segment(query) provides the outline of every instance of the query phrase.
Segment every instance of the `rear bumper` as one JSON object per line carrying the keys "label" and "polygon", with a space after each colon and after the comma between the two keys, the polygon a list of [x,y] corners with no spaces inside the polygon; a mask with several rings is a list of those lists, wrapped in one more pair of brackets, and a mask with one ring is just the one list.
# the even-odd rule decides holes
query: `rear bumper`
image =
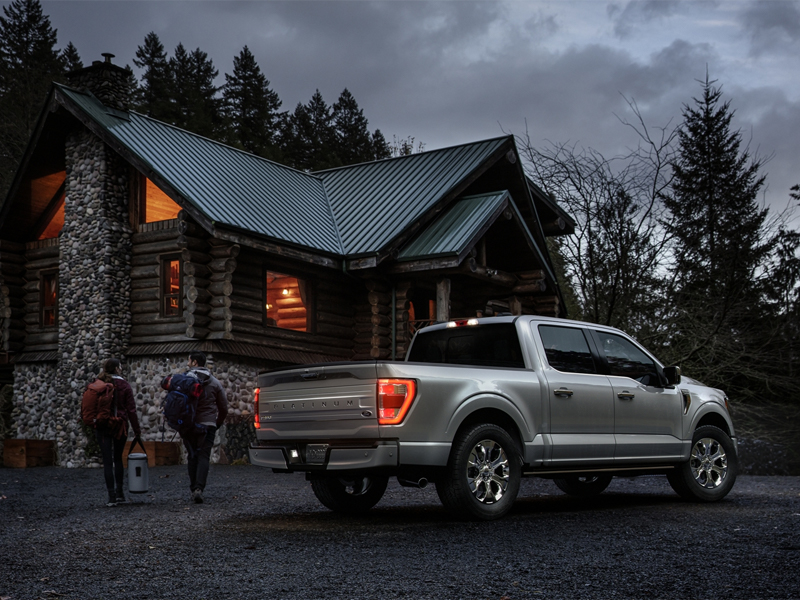
{"label": "rear bumper", "polygon": [[[399,465],[398,443],[394,441],[375,441],[366,443],[350,444],[309,444],[305,442],[283,442],[276,444],[252,444],[249,449],[249,459],[251,464],[283,471],[299,471],[303,472],[324,471],[343,471],[392,468]],[[309,445],[317,448],[317,459],[310,461],[306,460]],[[320,459],[320,446],[324,446],[324,459]]]}

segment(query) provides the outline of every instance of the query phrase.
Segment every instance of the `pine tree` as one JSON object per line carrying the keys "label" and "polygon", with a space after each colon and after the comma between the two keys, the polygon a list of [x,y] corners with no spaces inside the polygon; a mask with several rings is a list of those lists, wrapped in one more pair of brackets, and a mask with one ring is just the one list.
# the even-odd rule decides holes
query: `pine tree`
{"label": "pine tree", "polygon": [[302,170],[314,171],[341,166],[341,162],[336,153],[336,136],[331,108],[326,104],[320,92],[317,90],[307,105],[298,104],[294,111],[284,120],[282,135],[282,147],[284,159],[289,165]]}
{"label": "pine tree", "polygon": [[722,386],[740,396],[756,393],[764,381],[765,367],[770,361],[770,338],[776,334],[771,323],[763,320],[764,282],[761,276],[765,271],[778,239],[768,228],[768,209],[759,207],[757,198],[766,178],[759,173],[763,162],[750,155],[748,148],[743,146],[740,132],[731,130],[732,111],[729,102],[721,102],[722,92],[706,77],[702,97],[694,99],[694,106],[685,105],[683,112],[684,122],[679,135],[678,157],[674,164],[673,194],[664,199],[671,216],[665,224],[675,241],[674,256],[673,326],[669,346],[672,360],[680,363],[694,375],[712,385]]}
{"label": "pine tree", "polygon": [[747,287],[746,282],[753,280],[754,269],[760,265],[769,249],[761,240],[768,210],[758,207],[757,196],[766,178],[759,174],[763,161],[751,158],[747,148],[741,149],[741,134],[730,130],[733,113],[728,102],[720,103],[722,91],[706,78],[701,99],[695,99],[695,107],[684,106],[684,126],[679,133],[679,158],[674,165],[673,195],[666,198],[664,203],[674,217],[669,226],[677,241],[677,255],[676,271],[683,289],[688,292],[738,297]]}
{"label": "pine tree", "polygon": [[346,87],[333,107],[332,120],[336,133],[336,153],[341,162],[345,165],[365,162],[375,159],[375,148],[373,140],[368,128],[368,121],[350,91]]}
{"label": "pine tree", "polygon": [[172,82],[172,75],[163,44],[153,31],[146,35],[143,45],[137,47],[134,63],[139,69],[144,69],[137,95],[137,109],[143,113],[156,119],[170,121],[173,117],[173,107],[171,102]]}
{"label": "pine tree", "polygon": [[76,48],[71,41],[70,41],[60,55],[64,64],[64,68],[66,72],[69,72],[82,69],[84,65]]}
{"label": "pine tree", "polygon": [[53,29],[38,0],[15,0],[3,8],[4,17],[0,17],[0,197],[4,196],[11,179],[25,150],[52,81],[62,81],[64,69],[64,61],[56,48],[57,31]]}
{"label": "pine tree", "polygon": [[382,133],[378,128],[373,132],[372,139],[374,160],[378,160],[392,157],[392,152],[391,147]]}
{"label": "pine tree", "polygon": [[174,84],[172,96],[174,100],[174,109],[172,115],[172,123],[179,127],[213,139],[217,138],[222,132],[223,121],[221,107],[221,99],[217,96],[218,88],[213,84],[219,72],[207,54],[198,48],[189,54],[180,42],[169,62]]}
{"label": "pine tree", "polygon": [[274,159],[278,159],[277,134],[281,102],[277,93],[270,89],[270,82],[265,77],[248,47],[244,46],[239,56],[234,58],[234,67],[232,75],[225,74],[226,82],[223,92],[223,96],[231,134],[229,142],[259,156]]}

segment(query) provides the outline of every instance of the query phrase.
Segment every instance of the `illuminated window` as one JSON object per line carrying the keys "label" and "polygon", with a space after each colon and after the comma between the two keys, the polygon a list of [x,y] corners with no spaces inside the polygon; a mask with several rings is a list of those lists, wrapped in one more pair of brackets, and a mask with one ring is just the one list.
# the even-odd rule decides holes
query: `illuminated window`
{"label": "illuminated window", "polygon": [[181,316],[182,312],[181,300],[182,302],[181,283],[181,263],[179,254],[162,257],[161,269],[161,316],[168,317]]}
{"label": "illuminated window", "polygon": [[57,310],[58,306],[58,272],[54,271],[41,273],[40,286],[40,327],[56,327],[58,323],[57,318],[58,314]]}
{"label": "illuminated window", "polygon": [[33,228],[32,237],[38,240],[48,239],[57,237],[63,227],[64,223],[65,179],[66,175],[65,170],[40,177],[32,179],[30,183],[31,207],[33,213],[38,214],[38,218]]}
{"label": "illuminated window", "polygon": [[305,281],[291,276],[273,271],[266,271],[266,298],[265,302],[266,324],[269,326],[298,331],[308,331],[308,315],[307,307],[309,306],[308,287]]}
{"label": "illuminated window", "polygon": [[140,193],[140,214],[139,223],[149,223],[168,220],[177,218],[178,212],[182,209],[154,183],[142,175],[139,187]]}

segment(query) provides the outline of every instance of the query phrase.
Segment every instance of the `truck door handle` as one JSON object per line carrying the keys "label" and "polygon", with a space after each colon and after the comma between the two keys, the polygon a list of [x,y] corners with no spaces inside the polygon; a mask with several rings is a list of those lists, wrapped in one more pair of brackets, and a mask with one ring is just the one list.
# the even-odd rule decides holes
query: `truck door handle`
{"label": "truck door handle", "polygon": [[575,393],[571,390],[564,388],[560,388],[553,391],[556,396],[563,397],[570,397]]}
{"label": "truck door handle", "polygon": [[624,391],[617,394],[617,397],[622,400],[630,400],[634,399],[635,395],[634,394],[627,391]]}

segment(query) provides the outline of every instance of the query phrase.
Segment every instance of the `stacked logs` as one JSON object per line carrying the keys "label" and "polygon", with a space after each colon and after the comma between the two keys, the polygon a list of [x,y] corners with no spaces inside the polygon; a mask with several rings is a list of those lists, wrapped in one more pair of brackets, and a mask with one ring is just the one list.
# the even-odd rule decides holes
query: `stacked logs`
{"label": "stacked logs", "polygon": [[24,314],[23,318],[26,334],[24,340],[25,350],[30,352],[54,350],[58,349],[59,334],[57,325],[53,327],[42,328],[40,321],[40,307],[41,277],[42,271],[50,271],[59,269],[60,250],[57,237],[39,242],[32,242],[26,245],[25,256],[25,281],[23,289]]}
{"label": "stacked logs", "polygon": [[411,314],[410,313],[410,299],[413,289],[413,283],[409,281],[407,282],[400,282],[395,285],[395,305],[396,309],[395,316],[396,320],[395,329],[396,351],[395,358],[398,360],[403,360],[409,347],[413,334],[410,327]]}
{"label": "stacked logs", "polygon": [[[238,255],[238,264],[232,276],[232,291],[229,295],[228,309],[227,311],[230,315],[231,329],[236,339],[241,339],[257,330],[264,328],[264,268],[262,264],[262,258],[255,252],[247,250]],[[218,313],[224,313],[224,305],[220,305]]]}
{"label": "stacked logs", "polygon": [[[233,275],[233,290],[230,296],[230,309],[232,317],[232,333],[237,341],[293,350],[307,351],[344,358],[350,357],[353,341],[353,302],[349,288],[345,284],[319,279],[313,283],[309,280],[305,281],[307,288],[306,299],[309,305],[298,304],[299,294],[297,283],[293,283],[286,302],[276,302],[276,310],[270,312],[270,320],[265,322],[265,276],[264,255],[245,248],[238,257],[238,265]],[[275,272],[285,272],[283,267],[275,265]],[[295,276],[288,276],[287,281],[294,280]]]}
{"label": "stacked logs", "polygon": [[25,335],[26,323],[24,319],[26,315],[24,298],[25,294],[25,247],[21,244],[0,240],[0,342],[2,350],[6,352],[13,352],[22,350]]}
{"label": "stacked logs", "polygon": [[[216,239],[210,240],[209,261],[207,265],[208,273],[208,278],[206,282],[207,301],[209,309],[206,317],[197,314],[195,320],[202,318],[207,326],[206,334],[209,339],[232,339],[233,335],[234,311],[239,310],[239,301],[234,307],[233,290],[233,279],[234,273],[237,269],[237,257],[240,251],[240,245]],[[189,324],[189,315],[187,315],[187,324]],[[261,306],[259,301],[256,306]]]}
{"label": "stacked logs", "polygon": [[[131,343],[137,344],[178,341],[184,341],[188,338],[201,339],[207,337],[211,296],[208,290],[211,257],[208,253],[208,243],[202,238],[203,232],[199,226],[183,219],[163,222],[163,226],[136,233],[132,236],[131,300],[132,320]],[[162,295],[160,274],[165,257],[174,254],[181,262],[183,277],[183,317],[163,317],[160,304]]]}
{"label": "stacked logs", "polygon": [[131,280],[131,308],[132,314],[131,343],[137,344],[185,340],[186,323],[175,319],[164,319],[161,314],[161,284],[160,275],[162,256],[170,254],[178,254],[182,251],[179,243],[189,244],[187,240],[182,240],[176,221],[166,221],[163,227],[134,233],[132,237]]}
{"label": "stacked logs", "polygon": [[[316,333],[327,338],[338,340],[337,347],[348,350],[352,348],[355,334],[355,310],[353,297],[352,286],[347,286],[346,282],[321,279],[316,283],[316,308],[315,312],[316,318]],[[337,353],[341,353],[340,349]]]}
{"label": "stacked logs", "polygon": [[354,360],[384,359],[391,357],[391,307],[392,303],[391,286],[386,280],[369,279],[364,282],[367,294],[367,303],[361,303],[357,306],[355,318]]}

